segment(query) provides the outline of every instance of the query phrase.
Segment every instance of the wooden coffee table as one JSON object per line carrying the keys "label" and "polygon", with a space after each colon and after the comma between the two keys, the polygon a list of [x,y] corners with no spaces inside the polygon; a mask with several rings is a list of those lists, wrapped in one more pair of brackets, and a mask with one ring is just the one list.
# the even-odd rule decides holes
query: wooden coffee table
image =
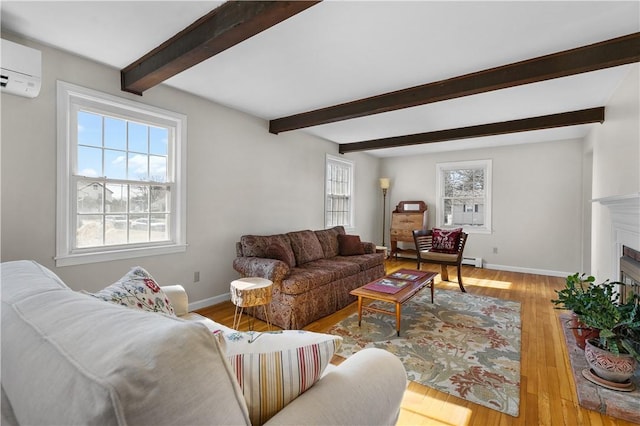
{"label": "wooden coffee table", "polygon": [[[400,336],[400,326],[402,305],[416,295],[421,290],[426,287],[430,287],[431,291],[431,301],[433,304],[434,296],[434,289],[433,280],[437,273],[428,273],[425,276],[409,284],[396,293],[391,294],[365,288],[369,283],[364,286],[352,290],[350,294],[358,297],[358,323],[361,327],[362,311],[365,310],[396,316],[396,324],[397,336]],[[364,299],[369,299],[372,301],[383,301],[395,304],[395,311],[387,310],[363,304]],[[415,271],[418,274],[423,272]],[[390,277],[391,274],[385,277]]]}

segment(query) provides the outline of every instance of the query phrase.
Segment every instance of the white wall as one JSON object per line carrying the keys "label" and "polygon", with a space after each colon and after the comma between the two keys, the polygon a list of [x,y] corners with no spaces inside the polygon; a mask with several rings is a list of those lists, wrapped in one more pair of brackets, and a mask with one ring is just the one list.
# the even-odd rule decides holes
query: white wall
{"label": "white wall", "polygon": [[[147,268],[161,284],[181,283],[186,287],[192,302],[218,302],[228,293],[229,282],[238,276],[231,266],[235,255],[235,243],[244,233],[266,234],[304,229],[320,229],[324,227],[324,170],[326,153],[337,155],[337,144],[295,131],[276,135],[268,134],[268,122],[165,86],[153,87],[141,97],[120,92],[120,71],[3,33],[5,38],[43,50],[43,81],[41,93],[35,100],[2,94],[1,245],[1,261],[33,259],[52,269],[72,288],[95,291],[113,282],[135,265]],[[58,79],[188,115],[188,192],[187,241],[189,245],[186,253],[59,268],[54,267],[55,243],[56,169],[56,100],[55,83]],[[380,160],[367,154],[353,154],[346,156],[355,161],[356,181],[356,227],[353,231],[369,242],[379,238],[380,212],[371,209],[377,205]],[[200,283],[193,283],[194,271],[200,271]]]}
{"label": "white wall", "polygon": [[[588,141],[593,147],[593,176],[592,195],[593,199],[621,196],[640,196],[640,78],[639,65],[635,64],[607,103],[605,111],[605,122],[589,134]],[[598,280],[617,279],[618,274],[612,261],[612,225],[608,207],[604,206],[596,201],[592,207],[592,231],[591,272]],[[635,245],[640,249],[640,240]]]}
{"label": "white wall", "polygon": [[[162,284],[183,283],[192,301],[217,302],[227,294],[229,281],[237,277],[231,265],[235,254],[235,242],[245,233],[265,234],[323,227],[324,160],[327,153],[338,155],[336,144],[295,131],[271,136],[264,121],[162,85],[146,92],[142,98],[120,91],[120,71],[3,33],[6,38],[43,51],[43,87],[38,99],[29,99],[2,94],[1,165],[1,260],[33,259],[56,271],[73,289],[97,290],[122,276],[133,265],[146,267]],[[387,176],[393,181],[387,197],[387,230],[390,212],[400,200],[424,200],[430,207],[430,225],[435,224],[435,163],[440,162],[493,158],[493,234],[471,234],[465,254],[484,258],[490,267],[563,276],[581,270],[590,263],[581,256],[589,246],[589,215],[593,214],[592,272],[610,278],[610,251],[601,245],[612,233],[607,211],[597,205],[591,210],[587,198],[593,174],[593,198],[640,192],[640,149],[638,93],[638,68],[637,64],[607,105],[605,124],[596,126],[586,141],[563,141],[380,160],[362,152],[345,156],[355,161],[356,232],[365,240],[382,243],[382,197],[377,178]],[[58,79],[182,113],[188,115],[188,251],[180,254],[61,268],[54,268],[55,243],[56,139],[55,83]],[[193,272],[200,271],[201,282],[193,283]]]}
{"label": "white wall", "polygon": [[[383,164],[383,173],[391,178],[392,186],[390,192],[392,209],[401,200],[423,200],[429,205],[429,227],[435,226],[436,163],[458,161],[492,159],[493,186],[492,191],[492,234],[470,234],[465,250],[465,256],[482,257],[489,268],[564,276],[579,270],[581,263],[582,142],[577,140],[533,144],[429,154],[420,156],[384,159]],[[493,253],[493,247],[498,247],[498,254]]]}

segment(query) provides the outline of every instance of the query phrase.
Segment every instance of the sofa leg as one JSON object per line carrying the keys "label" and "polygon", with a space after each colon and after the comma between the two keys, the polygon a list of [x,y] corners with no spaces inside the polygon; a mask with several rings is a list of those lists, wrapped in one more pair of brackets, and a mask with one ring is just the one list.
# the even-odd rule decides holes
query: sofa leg
{"label": "sofa leg", "polygon": [[466,291],[463,285],[461,273],[461,267],[459,264],[457,267],[458,279],[458,283],[460,288],[462,292],[466,292]]}

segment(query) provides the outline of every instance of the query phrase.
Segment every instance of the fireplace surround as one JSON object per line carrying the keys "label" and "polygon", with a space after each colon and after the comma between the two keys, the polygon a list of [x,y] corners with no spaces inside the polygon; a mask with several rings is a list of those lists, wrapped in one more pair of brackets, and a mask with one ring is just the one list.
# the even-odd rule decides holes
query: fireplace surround
{"label": "fireplace surround", "polygon": [[[600,198],[592,200],[608,208],[611,220],[611,241],[609,242],[611,249],[611,271],[615,274],[622,274],[618,277],[611,276],[624,282],[622,275],[623,267],[625,270],[625,279],[629,280],[632,279],[637,283],[640,279],[637,268],[640,261],[640,256],[635,255],[640,252],[640,192],[625,195]],[[607,244],[606,240],[602,243]]]}
{"label": "fireplace surround", "polygon": [[620,281],[624,284],[620,290],[621,297],[620,301],[623,303],[628,300],[631,295],[634,294],[640,295],[640,251],[631,248],[623,245],[622,252],[622,256],[620,259]]}

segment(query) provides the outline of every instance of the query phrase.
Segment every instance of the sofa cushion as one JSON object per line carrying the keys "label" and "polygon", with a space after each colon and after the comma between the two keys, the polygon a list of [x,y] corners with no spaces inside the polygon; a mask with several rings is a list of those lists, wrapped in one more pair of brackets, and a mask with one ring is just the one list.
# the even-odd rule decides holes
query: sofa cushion
{"label": "sofa cushion", "polygon": [[[48,291],[59,290],[69,290],[65,283],[50,270],[34,261],[28,260],[18,260],[20,261],[3,262],[1,267],[2,277],[9,277],[12,279],[1,280],[2,287],[0,292],[3,302],[8,303],[36,294]],[[24,284],[29,282],[29,286]]]}
{"label": "sofa cushion", "polygon": [[332,281],[334,281],[352,276],[357,274],[360,272],[360,268],[358,264],[352,262],[344,261],[340,258],[334,257],[330,259],[320,259],[304,264],[299,268],[310,270],[319,270],[330,271],[332,274]]}
{"label": "sofa cushion", "polygon": [[384,263],[384,255],[381,253],[371,253],[373,254],[368,254],[353,256],[339,256],[335,259],[347,262],[351,262],[359,265],[361,272],[375,267]]}
{"label": "sofa cushion", "polygon": [[[256,337],[251,333],[237,333],[225,334],[226,353],[246,400],[252,425],[261,425],[294,399],[311,387],[321,376],[343,338],[338,336],[302,331],[289,331],[273,333],[262,333]],[[255,340],[251,342],[252,336]]]}
{"label": "sofa cushion", "polygon": [[281,291],[282,293],[292,295],[304,293],[312,289],[329,283],[333,281],[334,275],[330,269],[322,269],[297,267],[292,269],[287,277],[282,282]]}
{"label": "sofa cushion", "polygon": [[265,252],[265,257],[272,259],[276,259],[285,262],[290,268],[296,266],[296,260],[293,252],[289,244],[286,248],[281,244],[279,243],[273,243],[266,247]]}
{"label": "sofa cushion", "polygon": [[355,235],[338,235],[339,253],[341,256],[345,256],[360,255],[365,254],[364,248],[361,241],[359,236]]}
{"label": "sofa cushion", "polygon": [[308,262],[319,259],[324,257],[324,252],[316,234],[310,230],[305,230],[303,231],[297,231],[286,234],[289,238],[295,257],[297,265],[301,265]]}
{"label": "sofa cushion", "polygon": [[457,253],[461,234],[462,232],[462,228],[446,229],[433,228],[432,235],[432,247],[431,251],[442,253]]}
{"label": "sofa cushion", "polygon": [[324,258],[330,258],[338,255],[339,253],[338,238],[337,240],[338,235],[345,234],[344,226],[335,226],[333,228],[315,231],[315,233],[322,247],[324,254]]}
{"label": "sofa cushion", "polygon": [[276,234],[274,235],[261,236],[257,235],[244,235],[241,237],[240,244],[243,256],[248,257],[257,257],[266,258],[268,257],[266,253],[267,247],[273,244],[277,244],[283,247],[286,251],[290,251],[290,258],[296,259],[291,248],[291,244],[288,236],[284,234]]}
{"label": "sofa cushion", "polygon": [[169,299],[150,274],[143,268],[136,266],[115,283],[98,292],[91,295],[101,300],[133,308],[147,311],[164,313],[170,315],[175,316],[175,311]]}
{"label": "sofa cushion", "polygon": [[[2,340],[11,344],[2,344],[2,384],[19,424],[144,424],[163,425],[174,424],[179,411],[181,424],[201,424],[205,418],[208,424],[250,424],[244,400],[223,353],[209,330],[201,324],[190,323],[174,317],[120,307],[74,291],[47,291],[8,305],[3,298],[2,315]],[[63,404],[56,395],[68,395]],[[3,292],[7,278],[3,272]]]}

